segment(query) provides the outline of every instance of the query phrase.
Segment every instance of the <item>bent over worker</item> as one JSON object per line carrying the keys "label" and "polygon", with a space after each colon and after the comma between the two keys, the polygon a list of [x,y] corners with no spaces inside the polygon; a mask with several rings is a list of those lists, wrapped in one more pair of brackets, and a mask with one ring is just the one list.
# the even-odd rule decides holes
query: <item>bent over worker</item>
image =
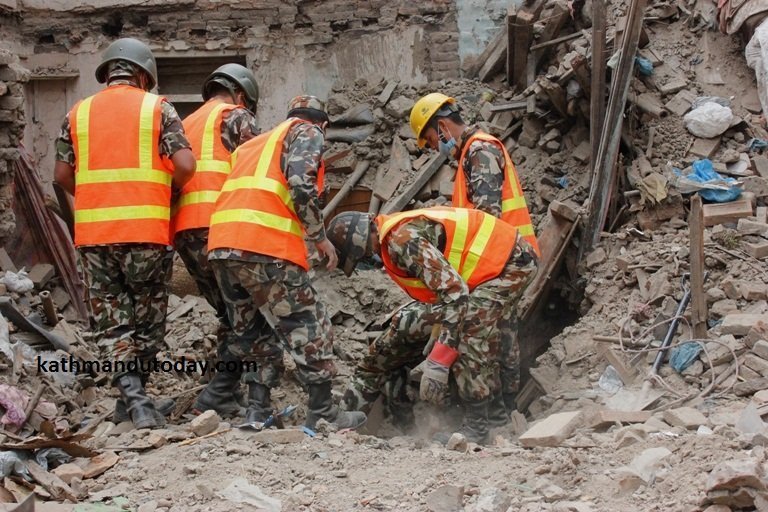
{"label": "bent over worker", "polygon": [[297,364],[298,376],[309,392],[307,426],[312,428],[319,419],[324,419],[342,428],[355,428],[365,423],[365,413],[340,411],[333,403],[331,392],[332,378],[335,373],[332,348],[331,325],[325,308],[310,281],[305,235],[328,261],[327,269],[335,268],[337,260],[335,249],[326,236],[318,195],[323,176],[322,146],[328,119],[323,103],[313,96],[299,96],[290,101],[287,120],[273,129],[243,144],[232,154],[232,171],[223,186],[212,216],[209,237],[209,257],[226,304],[230,322],[235,334],[233,343],[250,344],[251,359],[259,363],[257,370],[246,375],[248,397],[247,422],[264,422],[271,412],[270,390],[279,383],[283,348],[269,339],[257,339],[260,326],[257,314],[261,311]]}
{"label": "bent over worker", "polygon": [[[533,248],[536,254],[540,255],[537,241],[516,169],[503,143],[497,138],[484,132],[476,125],[469,126],[465,124],[455,99],[440,93],[430,93],[417,101],[410,112],[410,125],[420,147],[428,147],[456,160],[458,164],[452,197],[452,206],[478,209],[499,218],[516,228],[520,234]],[[515,401],[519,386],[519,349],[515,304],[511,304],[505,313],[501,325],[502,347],[500,356],[502,393],[493,397],[490,413],[491,423],[499,426],[507,422],[509,412],[516,409]]]}
{"label": "bent over worker", "polygon": [[[465,414],[460,432],[473,442],[486,442],[488,432],[488,407],[490,398],[499,388],[498,360],[499,342],[498,324],[505,309],[522,294],[536,267],[536,252],[515,228],[481,211],[459,208],[436,207],[371,218],[368,214],[349,212],[336,216],[329,225],[329,236],[339,252],[341,269],[349,276],[358,262],[379,253],[388,274],[402,289],[419,302],[429,304],[440,326],[436,341],[428,356],[420,385],[420,398],[438,404],[443,403],[448,389],[449,373],[455,378]],[[369,406],[376,399],[390,374],[420,357],[426,343],[423,337],[400,336],[391,328],[371,344],[369,353],[359,365],[345,397],[352,395],[365,402],[358,405]],[[438,440],[445,442],[450,436],[449,432],[438,434]]]}
{"label": "bent over worker", "polygon": [[[242,374],[241,360],[248,355],[249,348],[225,341],[234,335],[227,314],[225,302],[208,259],[207,247],[210,221],[218,195],[231,169],[230,162],[231,154],[237,147],[259,134],[255,114],[259,93],[255,77],[251,71],[240,64],[232,63],[222,65],[209,75],[203,85],[202,93],[205,103],[182,122],[197,160],[197,169],[194,177],[183,189],[175,205],[172,220],[175,247],[201,293],[216,312],[219,322],[217,337],[217,360],[222,363],[235,363],[221,366],[235,369],[231,371],[219,370],[198,397],[193,407],[198,413],[212,409],[224,418],[241,414],[242,410],[235,397]],[[271,336],[271,330],[261,314],[257,312],[256,321],[264,336]]]}
{"label": "bent over worker", "polygon": [[[155,60],[148,46],[134,38],[116,40],[107,48],[96,71],[98,83],[108,83],[105,89],[77,103],[67,115],[56,143],[55,181],[74,196],[75,240],[89,297],[91,331],[109,361],[124,363],[112,376],[112,382],[120,391],[113,420],[120,421],[131,420],[136,428],[153,428],[165,423],[161,412],[169,413],[174,403],[168,400],[154,403],[147,397],[144,387],[149,377],[148,364],[164,344],[167,303],[166,274],[170,266],[170,212],[172,188],[180,189],[194,176],[195,160],[176,109],[161,97],[148,92],[156,85],[157,73]],[[137,360],[142,363],[138,371],[123,371],[126,363]]]}

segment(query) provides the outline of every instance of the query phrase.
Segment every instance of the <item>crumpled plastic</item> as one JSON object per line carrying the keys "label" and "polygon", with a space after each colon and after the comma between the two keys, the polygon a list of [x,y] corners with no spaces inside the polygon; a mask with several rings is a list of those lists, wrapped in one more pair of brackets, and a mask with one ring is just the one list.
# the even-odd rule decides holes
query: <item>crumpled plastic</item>
{"label": "crumpled plastic", "polygon": [[11,450],[7,451],[0,451],[0,478],[4,478],[10,476],[18,476],[23,478],[28,481],[32,481],[32,478],[27,469],[25,463],[25,462],[31,458],[27,452],[19,450]]}
{"label": "crumpled plastic", "polygon": [[15,293],[24,293],[32,291],[34,287],[34,283],[28,277],[26,271],[22,270],[17,273],[7,271],[0,282],[6,285],[8,290]]}
{"label": "crumpled plastic", "polygon": [[709,101],[688,112],[683,118],[683,122],[686,129],[695,136],[705,138],[713,138],[722,134],[730,128],[731,124],[734,119],[734,115],[730,107],[726,107],[714,101]]}
{"label": "crumpled plastic", "polygon": [[747,146],[748,151],[751,152],[768,148],[768,141],[758,138],[753,138],[748,141]]}
{"label": "crumpled plastic", "polygon": [[703,349],[701,345],[697,342],[687,342],[678,345],[672,348],[669,363],[674,370],[679,373],[683,371],[696,361]]}
{"label": "crumpled plastic", "polygon": [[47,471],[51,467],[57,467],[62,464],[69,463],[73,457],[60,448],[52,447],[50,448],[44,448],[37,451],[35,457],[37,464]]}
{"label": "crumpled plastic", "polygon": [[698,191],[703,199],[713,202],[722,203],[734,201],[741,195],[741,189],[737,184],[737,180],[724,177],[714,171],[712,163],[709,159],[702,159],[694,162],[692,166],[693,171],[684,177],[678,169],[673,168],[676,178],[672,184],[684,194],[689,194]]}
{"label": "crumpled plastic", "polygon": [[653,73],[653,66],[652,62],[648,59],[643,57],[637,56],[635,58],[635,63],[641,75],[647,76],[651,76]]}

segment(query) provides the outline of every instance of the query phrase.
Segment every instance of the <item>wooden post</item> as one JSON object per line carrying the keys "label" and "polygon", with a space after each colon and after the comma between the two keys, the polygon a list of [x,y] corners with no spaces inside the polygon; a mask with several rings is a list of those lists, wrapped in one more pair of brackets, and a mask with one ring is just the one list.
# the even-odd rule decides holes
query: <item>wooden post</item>
{"label": "wooden post", "polygon": [[[596,155],[593,159],[594,166],[593,175],[589,196],[587,221],[579,248],[581,256],[590,251],[599,240],[613,194],[612,185],[615,179],[615,166],[618,156],[623,124],[623,114],[634,70],[635,55],[638,49],[640,35],[643,23],[643,16],[648,0],[632,0],[629,10],[627,28],[622,44],[619,62],[612,79],[611,89],[604,122],[600,135],[600,142]],[[597,94],[598,86],[591,93]]]}
{"label": "wooden post", "polygon": [[349,194],[360,179],[369,168],[370,162],[366,161],[362,161],[358,163],[354,172],[348,179],[336,195],[331,199],[322,212],[324,218],[330,215],[338,206],[343,199]]}
{"label": "wooden post", "polygon": [[606,40],[606,15],[605,0],[593,0],[592,55],[592,69],[590,93],[590,141],[592,151],[590,165],[594,172],[596,166],[600,135],[604,126],[605,104],[605,84],[606,62],[605,54]]}
{"label": "wooden post", "polygon": [[690,265],[691,273],[690,280],[693,336],[697,339],[705,339],[707,335],[707,320],[708,314],[706,297],[704,293],[704,223],[701,197],[697,194],[691,198],[691,209],[689,219],[690,257]]}

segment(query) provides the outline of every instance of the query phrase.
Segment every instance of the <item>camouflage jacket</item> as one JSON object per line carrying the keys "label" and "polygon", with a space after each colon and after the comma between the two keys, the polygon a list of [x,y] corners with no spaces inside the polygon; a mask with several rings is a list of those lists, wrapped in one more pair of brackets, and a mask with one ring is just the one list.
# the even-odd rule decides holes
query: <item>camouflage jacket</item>
{"label": "camouflage jacket", "polygon": [[420,278],[428,289],[437,295],[437,303],[443,313],[441,330],[438,341],[454,348],[458,347],[465,315],[468,307],[470,294],[468,286],[456,270],[452,267],[443,254],[446,242],[446,232],[440,223],[423,218],[416,218],[403,223],[389,233],[382,244],[382,251],[386,251],[396,266],[410,276]]}
{"label": "camouflage jacket", "polygon": [[[461,163],[466,178],[468,197],[476,209],[481,210],[500,219],[502,212],[502,188],[504,179],[505,157],[501,150],[495,145],[485,141],[475,140],[470,146],[464,159]],[[460,155],[469,138],[480,129],[476,126],[470,126],[463,132],[458,143],[458,154]]]}
{"label": "camouflage jacket", "polygon": [[[190,148],[190,144],[186,137],[181,120],[175,108],[168,101],[161,101],[161,119],[160,154],[170,157],[181,149]],[[71,126],[68,113],[62,125],[55,144],[56,150],[56,160],[75,166],[75,155],[71,132]],[[132,84],[126,80],[113,80],[109,86]]]}
{"label": "camouflage jacket", "polygon": [[[317,187],[318,171],[322,157],[324,138],[322,130],[317,126],[305,122],[293,126],[284,139],[281,157],[281,167],[288,183],[291,197],[297,215],[305,230],[306,239],[311,242],[320,242],[326,238],[321,207]],[[252,262],[274,262],[275,258],[263,255],[235,249],[216,249],[210,252],[209,259],[233,259]]]}
{"label": "camouflage jacket", "polygon": [[231,153],[240,145],[260,134],[260,130],[256,125],[256,116],[247,109],[242,107],[239,107],[228,112],[226,112],[222,120],[221,133],[221,141],[225,148]]}

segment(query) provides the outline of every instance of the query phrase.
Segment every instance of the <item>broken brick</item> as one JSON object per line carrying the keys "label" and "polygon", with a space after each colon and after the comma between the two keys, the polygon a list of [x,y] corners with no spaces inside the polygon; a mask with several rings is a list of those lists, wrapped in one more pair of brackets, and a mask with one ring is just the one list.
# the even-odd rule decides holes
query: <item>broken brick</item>
{"label": "broken brick", "polygon": [[571,412],[556,413],[540,421],[519,437],[520,444],[525,447],[534,447],[538,446],[553,447],[557,446],[563,442],[575,429],[579,425],[581,414],[580,410]]}

